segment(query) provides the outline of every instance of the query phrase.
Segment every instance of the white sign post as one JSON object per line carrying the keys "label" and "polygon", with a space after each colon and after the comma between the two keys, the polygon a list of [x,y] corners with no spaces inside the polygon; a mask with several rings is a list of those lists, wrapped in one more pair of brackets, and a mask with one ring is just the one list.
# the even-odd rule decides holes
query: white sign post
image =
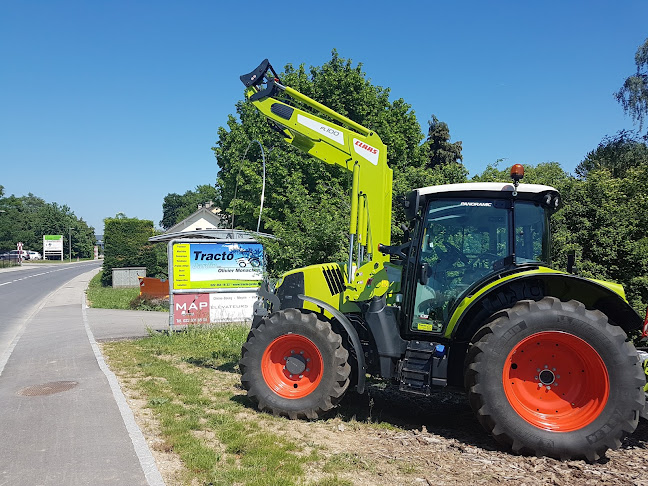
{"label": "white sign post", "polygon": [[48,260],[48,256],[53,257],[58,257],[62,262],[64,257],[63,252],[63,235],[43,235],[43,258]]}

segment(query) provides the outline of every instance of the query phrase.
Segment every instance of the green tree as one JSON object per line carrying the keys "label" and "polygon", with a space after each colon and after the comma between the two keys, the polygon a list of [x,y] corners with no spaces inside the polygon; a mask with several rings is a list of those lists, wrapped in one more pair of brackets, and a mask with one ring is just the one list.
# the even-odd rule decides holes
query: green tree
{"label": "green tree", "polygon": [[584,178],[592,171],[602,169],[608,169],[614,178],[622,178],[626,177],[628,170],[633,167],[638,167],[645,163],[648,159],[648,147],[641,140],[635,132],[622,130],[612,137],[605,137],[595,150],[589,152],[585,158],[576,168],[576,173],[579,177]]}
{"label": "green tree", "polygon": [[[522,183],[547,185],[554,187],[560,191],[564,188],[565,184],[569,184],[573,178],[563,170],[558,162],[546,162],[535,165],[527,164],[524,165],[525,173]],[[502,161],[502,158],[494,163],[488,165],[481,174],[475,175],[471,180],[475,182],[511,182],[510,172],[511,166],[499,170],[499,165]]]}
{"label": "green tree", "polygon": [[[224,209],[238,228],[255,230],[259,215],[262,180],[261,153],[252,144],[256,139],[264,146],[266,157],[266,197],[261,218],[261,231],[271,232],[283,239],[266,244],[273,274],[298,266],[333,260],[344,261],[348,238],[350,174],[341,167],[328,165],[312,158],[284,142],[282,138],[250,103],[240,101],[236,106],[236,116],[230,115],[226,128],[221,126],[214,150],[220,168],[217,183]],[[416,187],[415,183],[440,182],[446,177],[465,180],[466,170],[460,165],[427,169],[428,149],[423,143],[424,136],[414,113],[404,100],[389,101],[389,89],[373,85],[366,77],[361,64],[355,65],[333,51],[330,61],[319,67],[305,68],[303,64],[296,68],[289,64],[280,75],[282,82],[376,132],[388,147],[388,162],[394,171],[395,222],[399,222],[398,202],[406,192]],[[249,149],[245,161],[242,155]]]}
{"label": "green tree", "polygon": [[462,150],[462,142],[458,141],[453,143],[450,142],[450,131],[447,124],[438,120],[434,114],[429,122],[428,135],[426,142],[426,147],[429,158],[426,167],[431,168],[452,163],[460,163],[463,159],[461,152]]}
{"label": "green tree", "polygon": [[42,199],[30,193],[26,196],[19,197],[13,196],[4,197],[4,188],[0,197],[0,207],[4,212],[0,213],[0,250],[6,250],[15,249],[17,242],[23,242],[24,248],[42,252],[42,236],[46,234],[59,234],[64,235],[64,253],[66,257],[70,254],[69,240],[70,228],[72,228],[72,243],[71,254],[73,258],[79,257],[86,258],[93,256],[93,248],[95,243],[94,228],[88,226],[86,222],[76,216],[68,206],[55,203],[47,203]]}
{"label": "green tree", "polygon": [[648,146],[634,137],[606,137],[596,150],[592,151],[579,166],[579,175],[584,178],[573,185],[568,196],[572,204],[566,205],[564,212],[565,232],[565,245],[571,247],[581,256],[579,265],[584,275],[613,280],[624,285],[629,300],[638,312],[644,312],[648,301],[648,236],[645,231],[648,226]]}
{"label": "green tree", "polygon": [[621,103],[625,113],[630,115],[634,121],[639,123],[639,130],[642,130],[645,117],[648,116],[648,39],[637,49],[635,56],[635,62],[637,69],[636,73],[627,78],[620,89],[615,95],[616,99]]}

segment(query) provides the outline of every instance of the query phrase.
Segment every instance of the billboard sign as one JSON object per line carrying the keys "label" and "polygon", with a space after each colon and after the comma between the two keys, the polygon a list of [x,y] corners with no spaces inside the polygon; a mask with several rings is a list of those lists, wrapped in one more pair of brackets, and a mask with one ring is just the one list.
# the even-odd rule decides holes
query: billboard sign
{"label": "billboard sign", "polygon": [[63,260],[63,235],[43,235],[43,256],[46,260],[50,256],[56,256]]}
{"label": "billboard sign", "polygon": [[207,324],[210,322],[209,294],[177,294],[173,300],[173,325]]}
{"label": "billboard sign", "polygon": [[171,239],[168,244],[170,323],[171,329],[185,327],[190,325],[250,322],[253,316],[253,307],[257,299],[256,293],[264,277],[264,254],[263,245],[249,236],[234,238],[233,234],[229,237],[214,239]]}
{"label": "billboard sign", "polygon": [[222,243],[192,243],[174,243],[172,252],[173,262],[173,289],[233,289],[258,288],[263,277],[263,246],[259,243],[228,242]]}
{"label": "billboard sign", "polygon": [[43,249],[46,251],[59,252],[63,252],[63,235],[43,235]]}
{"label": "billboard sign", "polygon": [[251,320],[254,303],[257,299],[256,291],[249,291],[220,293],[219,292],[203,293],[176,294],[173,299],[173,326],[218,323],[243,322]]}

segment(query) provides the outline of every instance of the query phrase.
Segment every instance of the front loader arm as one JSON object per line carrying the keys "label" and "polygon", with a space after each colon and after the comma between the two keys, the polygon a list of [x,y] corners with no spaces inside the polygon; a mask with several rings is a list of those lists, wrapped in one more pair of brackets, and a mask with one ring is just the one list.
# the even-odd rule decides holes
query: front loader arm
{"label": "front loader arm", "polygon": [[[342,166],[353,173],[351,202],[349,266],[348,283],[361,279],[352,273],[355,250],[356,264],[358,268],[366,261],[382,264],[390,258],[379,251],[379,244],[389,245],[391,229],[392,173],[387,164],[387,148],[376,133],[293,89],[282,84],[266,58],[252,73],[240,77],[246,88],[246,98],[253,103],[258,110],[278,127],[288,143],[326,163]],[[311,110],[335,121],[330,121],[312,113]],[[295,102],[311,111],[294,106]]]}

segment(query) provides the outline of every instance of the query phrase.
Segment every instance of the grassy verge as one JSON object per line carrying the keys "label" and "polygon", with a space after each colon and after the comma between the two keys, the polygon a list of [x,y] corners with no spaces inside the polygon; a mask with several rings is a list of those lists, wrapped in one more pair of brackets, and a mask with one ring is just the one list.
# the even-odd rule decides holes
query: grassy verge
{"label": "grassy verge", "polygon": [[134,288],[114,289],[110,287],[103,287],[101,283],[101,272],[92,278],[87,289],[87,295],[92,307],[96,308],[117,309],[124,309],[122,310],[132,309],[130,303],[139,296],[139,288]]}
{"label": "grassy verge", "polygon": [[34,264],[45,264],[49,265],[56,264],[67,264],[81,262],[91,261],[95,261],[94,257],[76,259],[76,257],[70,260],[66,258],[62,260],[43,259],[35,260],[24,260],[23,263]]}
{"label": "grassy verge", "polygon": [[101,272],[90,281],[87,291],[87,296],[91,307],[98,308],[132,310],[159,311],[169,312],[169,305],[168,300],[152,300],[140,297],[139,288],[131,288],[115,289],[111,287],[104,287],[101,283]]}
{"label": "grassy verge", "polygon": [[[241,346],[249,332],[247,327],[234,325],[203,329],[192,329],[182,333],[155,335],[138,341],[105,343],[102,349],[111,367],[153,414],[160,427],[164,442],[161,450],[172,451],[179,456],[185,469],[176,480],[181,484],[230,485],[234,484],[266,486],[279,485],[341,486],[352,484],[337,477],[337,472],[346,467],[344,463],[348,458],[336,458],[336,462],[324,468],[318,447],[311,443],[296,442],[289,439],[290,435],[279,432],[288,422],[284,419],[258,413],[250,408],[250,403],[240,385],[237,365]],[[307,482],[306,475],[314,466],[320,471],[315,482]]]}

